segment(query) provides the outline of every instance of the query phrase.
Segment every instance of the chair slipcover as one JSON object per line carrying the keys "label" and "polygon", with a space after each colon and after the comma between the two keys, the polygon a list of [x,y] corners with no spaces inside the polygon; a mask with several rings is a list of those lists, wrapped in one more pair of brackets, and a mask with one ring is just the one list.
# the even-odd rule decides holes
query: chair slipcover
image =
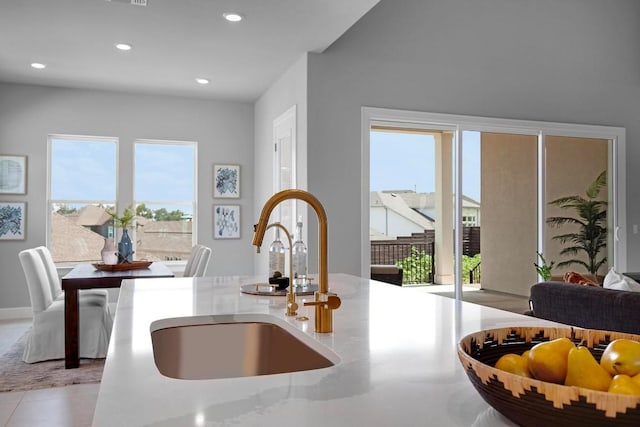
{"label": "chair slipcover", "polygon": [[[35,250],[42,259],[48,278],[49,283],[51,287],[51,292],[53,300],[64,299],[64,292],[61,287],[61,281],[51,254],[48,248],[44,246],[35,247]],[[108,291],[105,289],[88,289],[79,291],[79,298],[83,298],[88,295],[97,296],[105,299],[105,302],[108,302]]]}
{"label": "chair slipcover", "polygon": [[[27,282],[33,313],[33,322],[23,355],[23,360],[28,363],[32,363],[40,361],[65,358],[64,319],[64,299],[54,299],[51,291],[52,287],[43,261],[39,253],[34,249],[28,249],[20,252],[19,257]],[[102,295],[85,295],[79,302],[79,358],[101,358],[106,357],[112,326],[112,320],[106,300]]]}
{"label": "chair slipcover", "polygon": [[183,277],[194,277],[196,273],[201,254],[202,254],[202,250],[205,246],[198,244],[192,247],[191,254],[188,260],[183,273]]}
{"label": "chair slipcover", "polygon": [[198,261],[197,267],[193,276],[194,277],[205,277],[211,255],[211,249],[208,247],[202,247],[200,250],[200,255]]}

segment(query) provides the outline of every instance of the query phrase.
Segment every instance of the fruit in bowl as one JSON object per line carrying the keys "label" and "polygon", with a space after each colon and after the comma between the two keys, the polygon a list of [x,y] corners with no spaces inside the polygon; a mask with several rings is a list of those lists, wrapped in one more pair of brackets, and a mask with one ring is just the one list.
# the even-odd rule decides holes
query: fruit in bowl
{"label": "fruit in bowl", "polygon": [[595,359],[589,348],[581,345],[576,346],[569,338],[564,337],[536,344],[529,350],[520,355],[512,353],[503,354],[495,364],[495,368],[518,375],[552,383],[623,394],[640,395],[640,342],[628,339],[618,339],[611,342],[607,345],[599,361]]}
{"label": "fruit in bowl", "polygon": [[562,337],[546,342],[540,343],[532,347],[528,355],[529,363],[529,370],[534,378],[544,381],[556,383],[562,383],[566,377],[567,369],[567,357],[571,349],[575,348],[575,344],[567,337]]}
{"label": "fruit in bowl", "polygon": [[[566,327],[512,327],[485,330],[470,334],[461,339],[458,346],[458,355],[469,380],[484,400],[500,413],[520,426],[556,425],[585,427],[622,426],[640,426],[640,389],[635,387],[640,384],[640,373],[633,376],[623,374],[611,375],[603,366],[601,359],[608,345],[617,339],[626,339],[640,343],[640,335]],[[554,360],[561,365],[560,369],[541,369],[546,374],[555,373],[554,382],[542,380],[534,376],[535,369],[531,361],[545,367]],[[623,352],[627,358],[621,359],[632,365],[628,352]],[[563,378],[558,372],[564,372]],[[612,347],[622,347],[618,344]]]}
{"label": "fruit in bowl", "polygon": [[600,362],[603,367],[612,375],[623,374],[633,376],[640,374],[640,342],[627,339],[618,339],[611,342],[607,347],[602,355]]}
{"label": "fruit in bowl", "polygon": [[582,387],[594,390],[605,391],[609,391],[612,379],[612,376],[601,366],[587,347],[579,346],[570,350],[567,356],[567,372],[564,381],[564,385]]}

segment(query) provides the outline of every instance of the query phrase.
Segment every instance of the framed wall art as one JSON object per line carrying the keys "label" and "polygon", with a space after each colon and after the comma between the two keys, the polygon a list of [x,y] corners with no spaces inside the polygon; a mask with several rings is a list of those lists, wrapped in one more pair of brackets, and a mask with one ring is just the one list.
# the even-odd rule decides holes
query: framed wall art
{"label": "framed wall art", "polygon": [[26,236],[26,202],[0,202],[0,240],[25,240]]}
{"label": "framed wall art", "polygon": [[240,238],[240,205],[214,205],[213,210],[214,210],[213,221],[214,239],[236,239]]}
{"label": "framed wall art", "polygon": [[27,156],[5,155],[0,155],[0,194],[26,194],[27,170]]}
{"label": "framed wall art", "polygon": [[240,198],[240,165],[221,164],[219,165],[214,165],[213,170],[213,198]]}

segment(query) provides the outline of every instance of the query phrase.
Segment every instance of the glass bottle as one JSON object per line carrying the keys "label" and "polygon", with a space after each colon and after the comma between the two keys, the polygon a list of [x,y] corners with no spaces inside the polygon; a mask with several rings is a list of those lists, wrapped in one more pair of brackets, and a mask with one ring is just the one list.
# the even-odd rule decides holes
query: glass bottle
{"label": "glass bottle", "polygon": [[307,258],[307,248],[302,239],[302,218],[299,217],[296,227],[296,233],[297,239],[293,245],[292,251],[293,263],[293,272],[294,278],[293,282],[296,287],[301,287],[307,284],[307,274],[308,269]]}
{"label": "glass bottle", "polygon": [[280,229],[276,227],[275,232],[275,240],[270,244],[269,249],[269,277],[274,277],[274,273],[277,271],[283,276],[285,276],[284,272],[285,264],[285,255],[286,249],[280,238]]}

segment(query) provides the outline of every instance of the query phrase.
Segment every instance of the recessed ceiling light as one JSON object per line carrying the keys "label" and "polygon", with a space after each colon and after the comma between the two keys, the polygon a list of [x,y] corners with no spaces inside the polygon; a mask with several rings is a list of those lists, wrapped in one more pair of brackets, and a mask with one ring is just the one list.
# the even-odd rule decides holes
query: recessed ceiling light
{"label": "recessed ceiling light", "polygon": [[242,20],[243,18],[243,16],[241,14],[237,13],[224,13],[223,16],[227,21],[232,22],[238,22]]}
{"label": "recessed ceiling light", "polygon": [[209,84],[210,80],[206,78],[197,78],[195,79],[198,84],[204,85]]}
{"label": "recessed ceiling light", "polygon": [[115,46],[118,49],[122,51],[128,51],[132,49],[132,45],[127,43],[116,43]]}
{"label": "recessed ceiling light", "polygon": [[38,69],[42,69],[46,68],[46,65],[42,63],[35,62],[30,64],[32,68]]}

